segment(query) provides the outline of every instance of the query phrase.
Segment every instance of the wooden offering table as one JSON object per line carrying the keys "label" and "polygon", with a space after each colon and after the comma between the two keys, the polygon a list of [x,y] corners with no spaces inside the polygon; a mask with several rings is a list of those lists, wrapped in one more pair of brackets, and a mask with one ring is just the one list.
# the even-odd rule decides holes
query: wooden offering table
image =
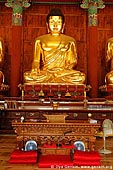
{"label": "wooden offering table", "polygon": [[0,108],[1,106],[0,121],[0,133],[14,133],[14,128],[12,125],[12,121],[19,122],[20,122],[22,116],[23,117],[25,122],[36,123],[48,123],[46,118],[45,115],[53,115],[53,118],[57,116],[60,119],[55,123],[61,123],[61,119],[60,116],[63,115],[68,115],[65,119],[66,123],[73,123],[87,122],[88,124],[89,119],[92,119],[97,121],[97,122],[102,124],[102,123],[105,119],[109,119],[113,120],[113,102],[104,101],[94,102],[85,100],[80,102],[70,101],[56,101],[52,100],[48,101],[34,100],[36,101],[24,100],[16,100],[6,99],[8,100],[1,101]]}
{"label": "wooden offering table", "polygon": [[41,123],[35,122],[24,122],[14,121],[13,120],[12,125],[17,135],[17,148],[18,146],[21,150],[23,146],[24,148],[26,143],[26,142],[31,139],[36,141],[38,145],[38,146],[42,147],[43,145],[44,144],[48,142],[48,140],[49,140],[57,145],[59,144],[68,145],[66,144],[70,145],[74,144],[75,141],[79,140],[84,142],[86,150],[94,150],[95,146],[95,135],[98,130],[99,130],[100,126],[100,124],[99,123],[95,124],[92,124],[87,121],[82,122],[78,122],[68,123],[67,122],[63,123],[57,123],[39,122]]}

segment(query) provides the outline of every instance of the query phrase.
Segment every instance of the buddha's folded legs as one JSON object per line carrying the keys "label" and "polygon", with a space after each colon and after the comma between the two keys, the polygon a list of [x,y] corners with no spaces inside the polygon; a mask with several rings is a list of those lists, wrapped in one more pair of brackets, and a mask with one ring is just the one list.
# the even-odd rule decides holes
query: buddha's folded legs
{"label": "buddha's folded legs", "polygon": [[38,74],[34,73],[34,76],[32,72],[28,72],[24,73],[24,79],[27,84],[27,82],[34,83],[34,82],[41,83],[65,83],[80,84],[84,84],[85,80],[85,74],[79,71],[71,70],[72,71],[67,70],[69,71],[61,70],[63,71],[58,72],[60,71],[56,72],[50,71],[45,72],[45,75],[43,71]]}

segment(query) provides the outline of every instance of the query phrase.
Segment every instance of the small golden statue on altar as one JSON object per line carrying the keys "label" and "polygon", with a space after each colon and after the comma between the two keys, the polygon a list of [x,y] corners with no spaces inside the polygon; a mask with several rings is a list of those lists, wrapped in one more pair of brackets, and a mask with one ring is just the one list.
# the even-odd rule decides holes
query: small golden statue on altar
{"label": "small golden statue on altar", "polygon": [[27,83],[65,83],[80,84],[84,84],[85,82],[85,74],[81,72],[74,69],[77,64],[77,60],[76,41],[71,37],[63,34],[65,23],[64,19],[65,20],[64,16],[62,12],[59,8],[53,8],[47,16],[46,20],[48,32],[48,34],[43,35],[37,38],[36,38],[35,42],[34,55],[34,59],[32,64],[32,68],[31,70],[24,73],[24,82]]}
{"label": "small golden statue on altar", "polygon": [[3,45],[3,41],[0,37],[0,86],[3,82],[4,84],[4,75],[2,71],[1,70],[3,64],[4,58],[4,54]]}
{"label": "small golden statue on altar", "polygon": [[111,71],[106,74],[105,79],[105,83],[108,84],[113,84],[113,38],[109,38],[111,39],[108,39],[107,44],[107,50],[106,61],[107,63],[110,62],[110,69]]}
{"label": "small golden statue on altar", "polygon": [[5,84],[4,85],[4,81],[5,77],[4,79],[4,73],[3,75],[2,69],[4,61],[4,45],[3,40],[4,39],[0,38],[0,97],[2,94],[2,92],[7,91],[9,88],[9,86]]}

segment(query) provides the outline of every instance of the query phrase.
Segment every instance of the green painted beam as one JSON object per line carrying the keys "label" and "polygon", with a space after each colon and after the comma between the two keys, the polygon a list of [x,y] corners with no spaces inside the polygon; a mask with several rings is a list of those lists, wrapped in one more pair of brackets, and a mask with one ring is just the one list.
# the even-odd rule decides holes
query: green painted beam
{"label": "green painted beam", "polygon": [[[31,4],[46,4],[50,5],[54,4],[61,5],[79,5],[81,3],[77,2],[45,2],[47,1],[43,2],[40,1],[36,2],[37,1],[33,2],[32,0]],[[104,2],[105,5],[113,5],[113,2]]]}
{"label": "green painted beam", "polygon": [[[80,3],[78,2],[60,2],[62,1],[58,2],[53,2],[49,1],[51,2],[48,1],[48,2],[45,0],[45,2],[37,1],[38,2],[34,1],[29,2],[32,4],[60,4],[71,5],[75,5]],[[8,2],[5,0],[0,0],[0,2],[4,3]]]}
{"label": "green painted beam", "polygon": [[75,5],[80,3],[76,2],[45,2],[47,1],[43,2],[39,1],[37,2],[30,2],[33,4],[58,4],[62,5],[60,4],[64,5],[62,4],[69,5]]}
{"label": "green painted beam", "polygon": [[[48,2],[45,0],[45,2],[37,1],[38,2],[34,1],[31,1],[31,4],[46,4],[50,5],[54,4],[59,5],[79,5],[79,3],[80,5],[79,0],[77,1],[79,2],[60,2],[62,1],[58,2],[53,2],[49,1],[51,2],[48,1]],[[113,0],[112,2],[108,1],[110,2],[104,2],[105,5],[113,5]],[[6,0],[0,0],[0,3],[5,3],[8,1]]]}

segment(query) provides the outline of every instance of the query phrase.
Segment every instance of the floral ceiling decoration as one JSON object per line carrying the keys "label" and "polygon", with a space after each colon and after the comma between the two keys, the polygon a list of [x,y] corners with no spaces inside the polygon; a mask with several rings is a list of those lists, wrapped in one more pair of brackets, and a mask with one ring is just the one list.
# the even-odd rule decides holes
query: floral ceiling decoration
{"label": "floral ceiling decoration", "polygon": [[7,7],[11,7],[13,9],[12,18],[12,25],[20,25],[21,27],[22,23],[22,17],[23,7],[26,8],[28,8],[30,6],[30,2],[29,4],[28,0],[7,0],[7,3],[5,3],[6,8]]}
{"label": "floral ceiling decoration", "polygon": [[103,9],[105,6],[103,0],[83,0],[81,5],[79,6],[84,9],[88,9],[88,26],[97,26],[98,25],[98,21],[97,17],[98,9]]}

